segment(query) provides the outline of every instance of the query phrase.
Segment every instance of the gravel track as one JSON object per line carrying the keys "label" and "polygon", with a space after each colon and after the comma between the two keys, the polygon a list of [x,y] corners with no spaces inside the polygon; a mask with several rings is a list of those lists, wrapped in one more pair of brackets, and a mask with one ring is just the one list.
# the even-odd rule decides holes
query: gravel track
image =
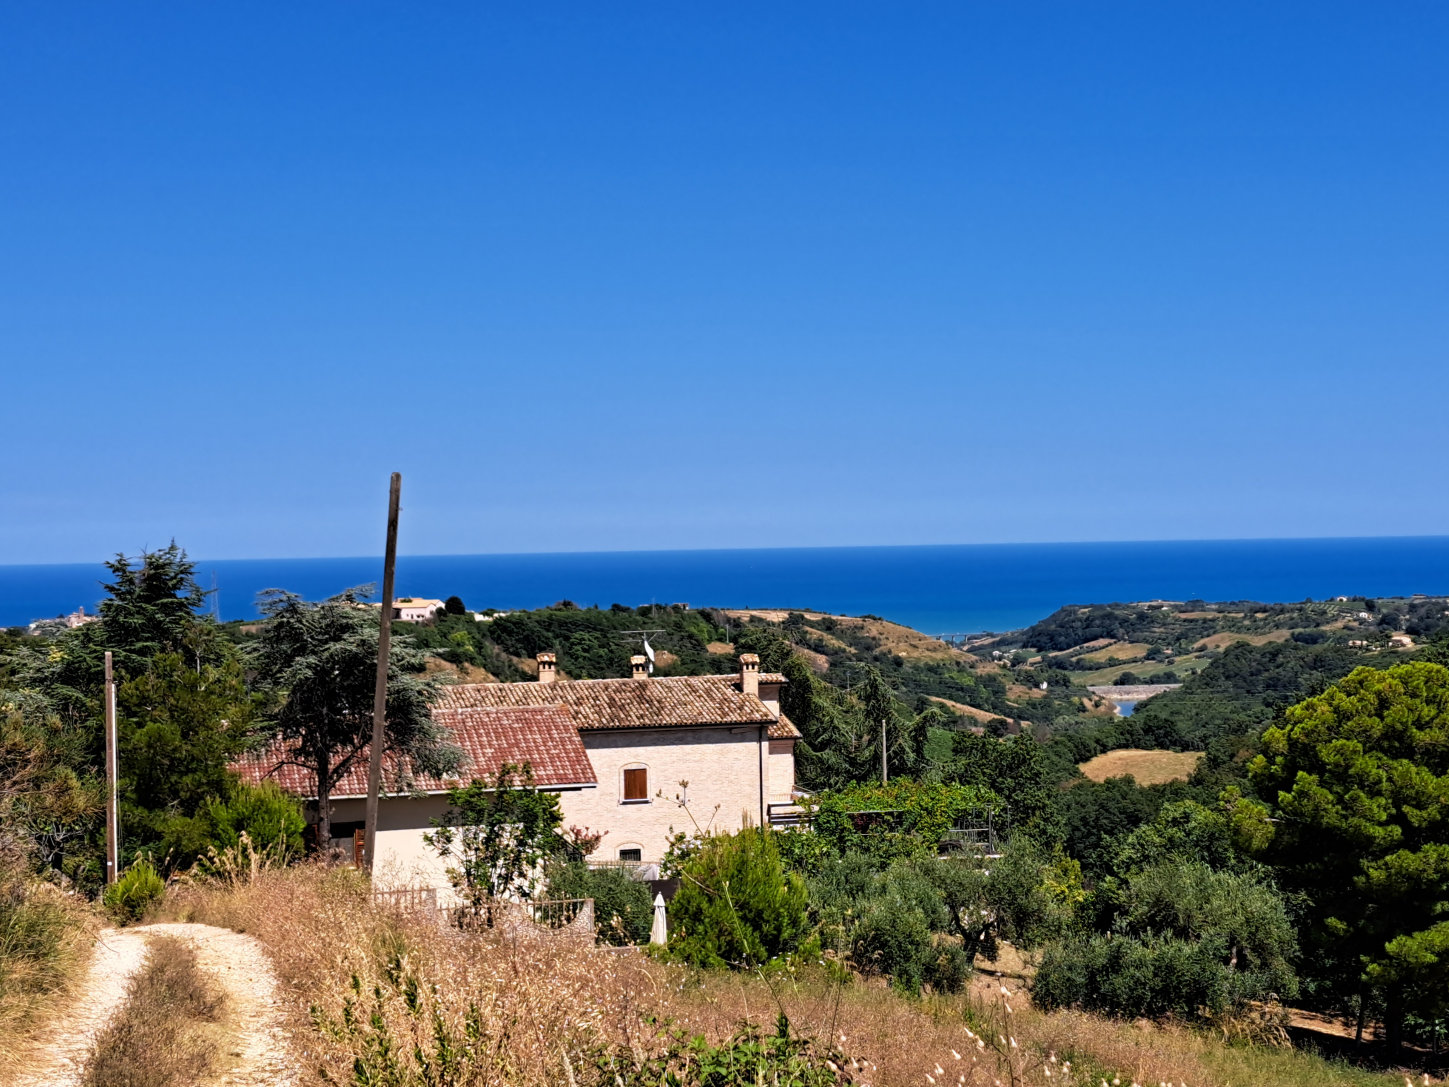
{"label": "gravel track", "polygon": [[79,1087],[97,1037],[124,1003],[128,983],[146,961],[150,936],[173,936],[184,940],[194,948],[200,968],[215,980],[228,999],[223,1012],[228,1041],[217,1062],[219,1071],[205,1087],[292,1087],[297,1078],[275,978],[265,951],[254,938],[212,926],[184,923],[165,923],[101,932],[85,984],[68,1010],[54,1023],[35,1048],[35,1061],[10,1087]]}
{"label": "gravel track", "polygon": [[71,1087],[79,1084],[97,1038],[123,1004],[129,980],[144,964],[148,954],[147,940],[139,929],[102,931],[97,941],[84,987],[69,1008],[37,1041],[30,1066],[10,1083],[17,1087]]}

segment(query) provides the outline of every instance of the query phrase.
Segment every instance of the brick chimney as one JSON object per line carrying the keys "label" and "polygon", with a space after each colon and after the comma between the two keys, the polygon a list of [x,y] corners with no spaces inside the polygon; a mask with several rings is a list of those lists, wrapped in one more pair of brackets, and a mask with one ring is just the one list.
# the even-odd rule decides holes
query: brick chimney
{"label": "brick chimney", "polygon": [[643,655],[637,654],[630,657],[632,678],[638,680],[644,680],[648,678],[648,671],[647,658]]}
{"label": "brick chimney", "polygon": [[759,697],[759,658],[757,654],[751,653],[744,653],[739,656],[740,667],[741,689],[744,694]]}
{"label": "brick chimney", "polygon": [[538,672],[538,682],[545,685],[555,683],[557,679],[556,655],[550,651],[537,654]]}

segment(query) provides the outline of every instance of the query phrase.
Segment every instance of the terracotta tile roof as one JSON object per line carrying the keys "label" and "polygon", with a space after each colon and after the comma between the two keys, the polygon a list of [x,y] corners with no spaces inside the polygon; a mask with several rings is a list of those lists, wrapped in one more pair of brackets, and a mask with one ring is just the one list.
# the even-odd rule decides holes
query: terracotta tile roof
{"label": "terracotta tile roof", "polygon": [[[597,783],[595,773],[567,708],[556,703],[551,705],[488,708],[482,707],[435,709],[434,720],[449,730],[453,741],[464,751],[465,763],[457,777],[445,780],[422,775],[412,780],[410,790],[397,761],[385,760],[384,793],[439,792],[476,778],[491,779],[504,762],[530,762],[538,785],[551,787]],[[251,785],[271,779],[287,792],[308,798],[316,798],[316,774],[298,765],[283,762],[288,750],[279,743],[244,757],[230,767]],[[367,762],[364,754],[333,788],[332,799],[366,796]]]}
{"label": "terracotta tile roof", "polygon": [[769,739],[800,739],[803,735],[793,723],[782,713],[776,722],[769,727],[768,734]]}
{"label": "terracotta tile roof", "polygon": [[[640,679],[561,680],[546,684],[531,682],[450,685],[442,688],[438,706],[446,708],[516,706],[562,703],[567,706],[579,731],[701,725],[744,725],[779,724],[777,719],[759,698],[741,692],[738,674]],[[798,735],[791,725],[789,735]]]}

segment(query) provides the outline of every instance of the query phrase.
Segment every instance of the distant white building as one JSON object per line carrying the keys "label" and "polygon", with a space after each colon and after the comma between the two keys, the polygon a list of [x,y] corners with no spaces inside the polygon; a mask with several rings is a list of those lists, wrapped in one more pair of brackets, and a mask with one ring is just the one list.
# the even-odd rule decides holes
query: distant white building
{"label": "distant white building", "polygon": [[443,600],[405,597],[394,601],[391,618],[396,621],[411,622],[421,622],[432,618],[439,612],[444,610]]}

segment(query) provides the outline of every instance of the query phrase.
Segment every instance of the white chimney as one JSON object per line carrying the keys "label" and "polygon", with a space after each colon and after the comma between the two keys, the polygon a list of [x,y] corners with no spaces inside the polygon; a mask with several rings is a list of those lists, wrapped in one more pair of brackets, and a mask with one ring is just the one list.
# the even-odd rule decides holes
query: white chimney
{"label": "white chimney", "polygon": [[741,689],[744,694],[758,697],[759,691],[759,658],[757,654],[751,653],[744,653],[739,656],[740,667]]}
{"label": "white chimney", "polygon": [[545,685],[555,683],[557,679],[556,655],[550,651],[537,654],[538,672],[538,682]]}
{"label": "white chimney", "polygon": [[648,678],[648,665],[647,658],[641,654],[632,655],[630,659],[632,674],[632,678],[638,680],[643,680]]}

